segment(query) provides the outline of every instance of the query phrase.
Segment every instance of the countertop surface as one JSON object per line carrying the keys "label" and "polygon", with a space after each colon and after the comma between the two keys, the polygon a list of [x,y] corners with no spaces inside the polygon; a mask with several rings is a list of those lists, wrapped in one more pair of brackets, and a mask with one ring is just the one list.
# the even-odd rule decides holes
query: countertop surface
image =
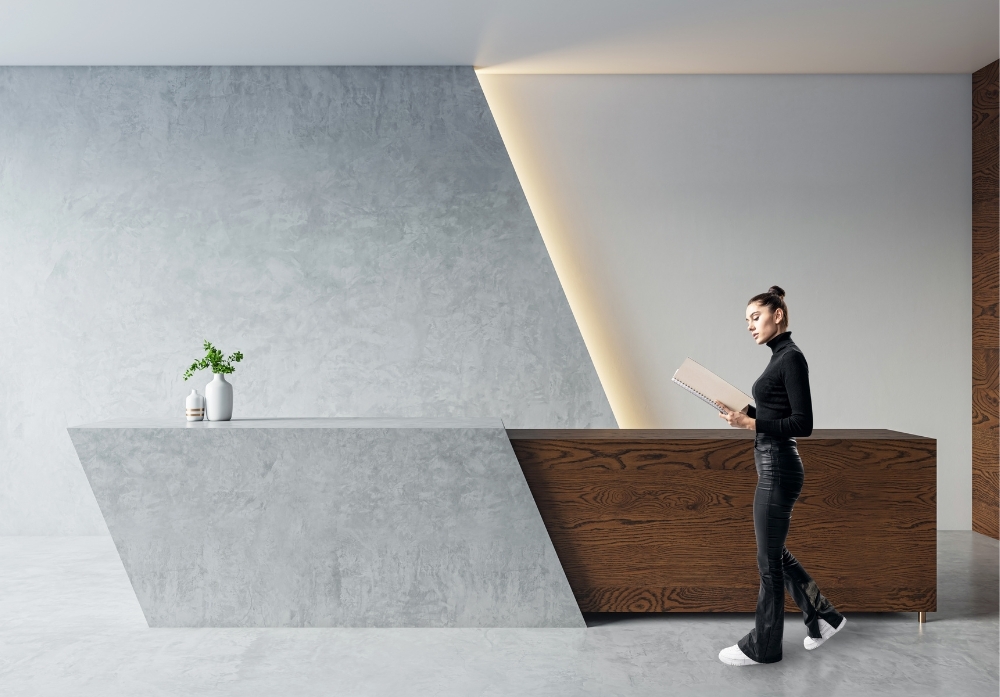
{"label": "countertop surface", "polygon": [[69,428],[82,429],[344,429],[475,429],[504,428],[501,418],[374,418],[352,417],[328,418],[243,418],[226,421],[186,421],[182,416],[170,418],[130,418],[114,419],[74,426]]}
{"label": "countertop surface", "polygon": [[[673,440],[697,439],[714,440],[743,439],[752,440],[755,436],[754,432],[744,429],[507,429],[508,437],[512,440]],[[852,440],[867,439],[890,440],[934,440],[922,436],[884,429],[815,429],[811,436],[795,440]]]}
{"label": "countertop surface", "polygon": [[[297,429],[405,429],[409,428],[428,429],[504,428],[501,418],[413,418],[335,417],[287,418],[242,418],[229,421],[187,421],[182,417],[122,418],[72,426],[78,429]],[[680,440],[691,439],[728,440],[753,439],[755,434],[745,429],[506,429],[510,440]],[[863,439],[894,440],[934,440],[922,436],[884,429],[815,429],[810,437],[795,440]]]}

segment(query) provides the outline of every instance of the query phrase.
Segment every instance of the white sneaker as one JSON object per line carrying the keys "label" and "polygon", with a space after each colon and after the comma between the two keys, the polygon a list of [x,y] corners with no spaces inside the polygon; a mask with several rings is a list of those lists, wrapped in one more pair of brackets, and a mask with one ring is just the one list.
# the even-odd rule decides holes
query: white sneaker
{"label": "white sneaker", "polygon": [[806,636],[804,640],[804,645],[805,649],[810,650],[817,648],[836,633],[843,629],[846,623],[846,617],[843,617],[840,623],[836,628],[832,626],[824,620],[820,618],[819,623],[821,634],[821,638],[814,638],[810,636]]}
{"label": "white sneaker", "polygon": [[746,656],[740,649],[738,645],[733,645],[720,651],[719,658],[722,662],[728,665],[741,666],[758,665],[760,663]]}

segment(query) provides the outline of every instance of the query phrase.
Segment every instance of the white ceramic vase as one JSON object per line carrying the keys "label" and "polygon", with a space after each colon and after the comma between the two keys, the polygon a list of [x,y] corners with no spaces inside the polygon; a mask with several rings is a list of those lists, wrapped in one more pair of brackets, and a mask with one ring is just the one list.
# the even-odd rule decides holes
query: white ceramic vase
{"label": "white ceramic vase", "polygon": [[186,415],[187,421],[202,421],[204,417],[205,407],[205,400],[204,396],[198,393],[197,390],[192,390],[190,395],[186,399]]}
{"label": "white ceramic vase", "polygon": [[213,380],[205,387],[206,417],[209,421],[227,421],[231,419],[233,406],[233,386],[226,381],[224,374],[216,373]]}

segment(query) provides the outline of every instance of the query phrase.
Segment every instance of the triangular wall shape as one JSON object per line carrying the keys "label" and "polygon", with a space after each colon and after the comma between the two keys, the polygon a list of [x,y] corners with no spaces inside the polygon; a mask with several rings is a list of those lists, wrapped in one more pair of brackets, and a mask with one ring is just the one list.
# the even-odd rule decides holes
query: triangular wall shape
{"label": "triangular wall shape", "polygon": [[230,67],[0,68],[0,244],[1,322],[17,330],[0,335],[0,385],[9,406],[0,455],[6,485],[0,495],[0,534],[96,534],[101,522],[63,429],[72,424],[117,417],[182,415],[185,394],[211,378],[200,374],[186,385],[180,377],[206,339],[247,356],[233,377],[236,416],[501,417],[508,428],[615,427],[616,422],[472,67]]}

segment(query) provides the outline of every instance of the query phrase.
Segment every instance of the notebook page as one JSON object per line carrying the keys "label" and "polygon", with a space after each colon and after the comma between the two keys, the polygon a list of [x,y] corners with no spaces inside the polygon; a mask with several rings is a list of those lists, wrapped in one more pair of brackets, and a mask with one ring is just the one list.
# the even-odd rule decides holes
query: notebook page
{"label": "notebook page", "polygon": [[753,403],[753,399],[718,376],[691,359],[687,357],[680,367],[675,371],[674,380],[679,382],[713,401],[719,401],[732,411],[745,412],[747,407]]}

